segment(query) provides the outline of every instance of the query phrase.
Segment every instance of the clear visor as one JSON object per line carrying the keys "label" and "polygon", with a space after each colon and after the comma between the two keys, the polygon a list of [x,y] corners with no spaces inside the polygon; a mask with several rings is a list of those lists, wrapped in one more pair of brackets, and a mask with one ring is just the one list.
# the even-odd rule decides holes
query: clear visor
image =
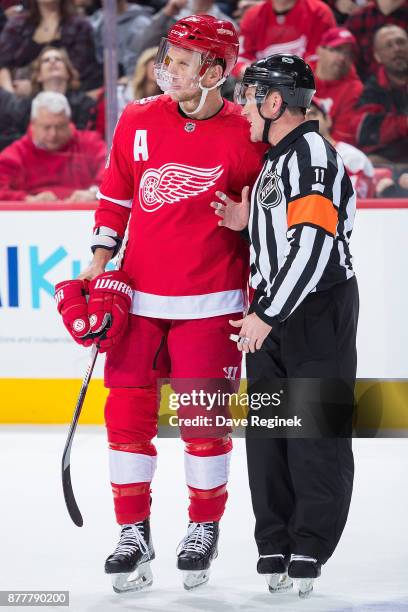
{"label": "clear visor", "polygon": [[239,105],[244,106],[248,103],[254,102],[258,104],[262,104],[264,102],[268,92],[267,88],[265,86],[257,84],[245,84],[242,82],[236,84],[234,91],[234,102]]}
{"label": "clear visor", "polygon": [[208,67],[214,59],[207,51],[200,52],[173,45],[167,39],[163,38],[160,44],[154,65],[154,71],[156,80],[158,85],[163,92],[168,93],[176,92],[181,90],[198,88],[200,78],[203,74],[203,67]]}

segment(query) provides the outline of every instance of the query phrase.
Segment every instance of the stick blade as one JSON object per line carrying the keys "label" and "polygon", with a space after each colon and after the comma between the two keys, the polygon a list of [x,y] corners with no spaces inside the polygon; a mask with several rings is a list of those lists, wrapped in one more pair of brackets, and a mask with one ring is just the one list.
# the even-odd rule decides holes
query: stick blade
{"label": "stick blade", "polygon": [[75,498],[73,491],[71,480],[70,469],[70,465],[66,465],[65,470],[63,467],[62,476],[63,492],[67,509],[70,516],[75,525],[79,527],[83,527],[83,519]]}

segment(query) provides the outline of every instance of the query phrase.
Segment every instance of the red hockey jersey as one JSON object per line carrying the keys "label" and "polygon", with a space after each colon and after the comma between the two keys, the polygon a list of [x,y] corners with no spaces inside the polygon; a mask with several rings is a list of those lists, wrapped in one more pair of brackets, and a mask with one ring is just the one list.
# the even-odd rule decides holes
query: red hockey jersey
{"label": "red hockey jersey", "polygon": [[[363,90],[363,86],[353,66],[343,78],[329,81],[319,79],[315,72],[316,95],[323,104],[332,121],[331,136],[336,140],[340,140],[355,145],[356,143],[356,131],[359,119],[359,114],[356,110],[356,106]],[[315,70],[315,62],[310,62],[312,69]]]}
{"label": "red hockey jersey", "polygon": [[134,290],[131,312],[145,316],[174,319],[201,318],[242,311],[248,270],[247,248],[240,234],[218,225],[218,219],[210,205],[218,189],[238,201],[243,187],[254,183],[261,166],[265,146],[252,144],[249,139],[249,124],[240,114],[240,108],[226,101],[221,111],[212,118],[200,121],[181,115],[177,104],[168,95],[131,103],[123,113],[116,128],[108,166],[100,190],[100,204],[96,213],[96,227],[107,226],[123,236],[130,212],[129,230],[123,268],[133,280]]}
{"label": "red hockey jersey", "polygon": [[302,57],[314,53],[320,41],[322,34],[328,29],[336,26],[335,18],[329,6],[320,0],[298,0],[292,9],[284,14],[276,14],[271,0],[266,0],[248,9],[243,16],[240,27],[240,56],[233,72],[233,76],[240,77],[242,71],[248,64],[276,53],[285,53],[294,54]]}
{"label": "red hockey jersey", "polygon": [[59,151],[49,151],[39,147],[33,142],[31,128],[24,136],[7,147],[0,154],[0,200],[24,200],[27,195],[34,195],[44,191],[52,191],[58,198],[63,199],[68,197],[76,190],[85,190],[101,181],[106,157],[106,146],[100,135],[92,131],[78,130],[71,124],[72,137]]}

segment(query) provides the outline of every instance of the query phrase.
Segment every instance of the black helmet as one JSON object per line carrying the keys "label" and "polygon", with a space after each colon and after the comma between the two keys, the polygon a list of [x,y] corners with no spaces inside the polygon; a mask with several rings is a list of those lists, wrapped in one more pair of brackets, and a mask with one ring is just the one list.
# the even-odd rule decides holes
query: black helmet
{"label": "black helmet", "polygon": [[269,90],[274,89],[279,91],[286,106],[293,107],[309,108],[313,96],[315,92],[315,82],[312,70],[306,62],[296,55],[282,54],[275,54],[251,64],[245,71],[242,83],[237,85],[234,98],[237,103],[242,105],[246,103],[245,92],[248,86],[256,86],[255,97],[258,104],[262,104]]}

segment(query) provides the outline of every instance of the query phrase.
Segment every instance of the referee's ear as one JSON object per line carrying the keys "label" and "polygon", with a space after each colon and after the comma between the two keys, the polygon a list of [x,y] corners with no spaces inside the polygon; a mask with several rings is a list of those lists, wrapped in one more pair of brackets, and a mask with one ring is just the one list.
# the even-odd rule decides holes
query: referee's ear
{"label": "referee's ear", "polygon": [[262,105],[261,109],[262,113],[268,118],[272,118],[279,113],[283,103],[283,100],[281,95],[278,91],[274,90],[270,90],[267,95],[265,100]]}

